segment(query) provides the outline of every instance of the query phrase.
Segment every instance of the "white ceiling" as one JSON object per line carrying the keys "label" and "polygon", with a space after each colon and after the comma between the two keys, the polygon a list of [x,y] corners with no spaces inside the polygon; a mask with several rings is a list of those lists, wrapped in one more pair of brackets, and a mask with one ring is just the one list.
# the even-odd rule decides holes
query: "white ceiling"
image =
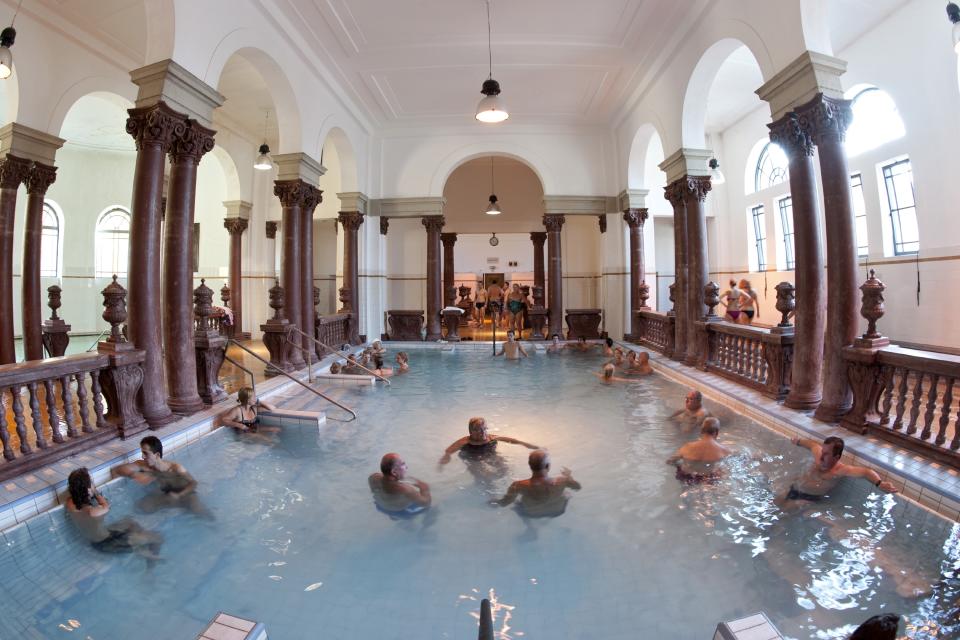
{"label": "white ceiling", "polygon": [[262,77],[253,65],[240,54],[231,57],[224,68],[217,89],[226,99],[223,106],[214,111],[214,129],[220,128],[220,124],[225,124],[231,128],[247,134],[259,143],[263,141],[266,123],[266,140],[272,151],[277,151],[279,147],[278,138],[277,112],[269,91]]}
{"label": "white ceiling", "polygon": [[145,2],[151,0],[37,0],[37,4],[43,5],[68,19],[71,25],[78,25],[119,51],[140,66],[145,60],[147,33]]}
{"label": "white ceiling", "polygon": [[127,109],[134,105],[111,93],[93,93],[81,97],[69,110],[58,135],[69,144],[98,149],[121,151],[135,151],[134,139],[126,132]]}

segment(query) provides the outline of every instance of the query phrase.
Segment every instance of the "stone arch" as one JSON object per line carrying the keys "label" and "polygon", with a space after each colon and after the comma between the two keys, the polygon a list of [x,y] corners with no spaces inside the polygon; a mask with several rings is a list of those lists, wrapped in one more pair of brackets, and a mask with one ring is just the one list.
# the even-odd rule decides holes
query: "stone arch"
{"label": "stone arch", "polygon": [[635,133],[629,152],[627,167],[627,188],[634,189],[651,189],[651,182],[648,170],[648,159],[654,139],[659,140],[662,149],[662,137],[658,128],[653,124],[648,122],[640,126]]}
{"label": "stone arch", "polygon": [[772,77],[776,71],[771,55],[759,35],[748,24],[738,21],[728,21],[723,31],[733,34],[715,41],[703,51],[689,78],[683,100],[681,128],[681,136],[682,146],[688,148],[704,148],[706,144],[705,122],[708,96],[715,77],[723,64],[732,53],[741,47],[746,46],[760,69],[764,82]]}
{"label": "stone arch", "polygon": [[[136,95],[135,86],[119,77],[91,76],[82,79],[68,87],[55,102],[47,126],[47,131],[56,135],[62,130],[67,115],[79,100],[89,95],[96,95],[100,97],[107,97],[126,108],[132,108]],[[126,125],[120,122],[121,127]]]}
{"label": "stone arch", "polygon": [[239,175],[236,163],[231,155],[226,149],[219,145],[215,145],[211,154],[218,162],[223,173],[226,184],[227,200],[244,200],[241,188]]}
{"label": "stone arch", "polygon": [[276,151],[283,153],[303,151],[301,113],[296,95],[292,85],[283,68],[274,58],[259,47],[259,35],[250,29],[237,29],[227,34],[218,44],[213,53],[202,78],[209,86],[218,87],[224,67],[233,56],[240,56],[250,63],[256,70],[269,91],[274,105],[279,132],[279,147]]}
{"label": "stone arch", "polygon": [[432,176],[429,195],[442,197],[445,184],[455,169],[468,161],[483,157],[496,156],[511,158],[522,163],[531,169],[539,180],[545,194],[560,194],[549,173],[544,172],[544,163],[533,153],[512,144],[498,144],[492,143],[479,143],[462,148],[448,155],[442,159],[437,169]]}
{"label": "stone arch", "polygon": [[321,158],[323,148],[329,143],[333,145],[340,163],[340,192],[355,192],[360,190],[358,178],[358,170],[356,153],[354,147],[347,134],[343,129],[337,126],[325,127],[321,134],[317,152]]}

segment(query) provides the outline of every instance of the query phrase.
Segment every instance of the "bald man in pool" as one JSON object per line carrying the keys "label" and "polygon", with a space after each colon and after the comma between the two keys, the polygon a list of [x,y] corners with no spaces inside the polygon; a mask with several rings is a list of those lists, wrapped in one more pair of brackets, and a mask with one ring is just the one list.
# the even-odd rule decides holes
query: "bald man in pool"
{"label": "bald man in pool", "polygon": [[508,506],[520,497],[522,508],[526,515],[531,517],[558,516],[564,512],[568,499],[564,489],[569,488],[576,491],[581,490],[581,484],[574,479],[570,470],[564,467],[559,477],[549,478],[550,458],[547,451],[539,449],[529,453],[528,463],[532,473],[530,479],[514,481],[503,498],[491,501],[490,505]]}
{"label": "bald man in pool", "polygon": [[684,408],[679,410],[670,416],[670,419],[675,420],[689,426],[700,426],[703,422],[711,414],[702,406],[702,392],[695,390],[690,390],[685,398]]}
{"label": "bald man in pool", "polygon": [[382,458],[380,464],[380,472],[371,474],[368,480],[377,508],[389,514],[413,514],[423,510],[430,506],[432,500],[429,485],[421,480],[407,476],[407,465],[397,453],[387,453]]}

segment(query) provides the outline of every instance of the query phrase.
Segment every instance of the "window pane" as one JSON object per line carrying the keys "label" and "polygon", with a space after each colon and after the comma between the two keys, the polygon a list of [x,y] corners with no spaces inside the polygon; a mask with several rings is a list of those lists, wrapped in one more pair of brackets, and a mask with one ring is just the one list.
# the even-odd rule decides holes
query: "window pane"
{"label": "window pane", "polygon": [[755,190],[759,191],[787,181],[789,178],[787,157],[780,147],[768,142],[761,152],[757,164],[755,175]]}
{"label": "window pane", "polygon": [[119,277],[126,277],[127,273],[129,230],[130,219],[128,211],[118,208],[113,209],[102,215],[97,225],[96,242],[96,254],[95,276],[100,277],[110,277],[115,274]]}
{"label": "window pane", "polygon": [[852,97],[852,121],[846,132],[845,148],[849,156],[853,156],[904,136],[905,128],[894,101],[887,93],[874,87],[867,87]]}
{"label": "window pane", "polygon": [[57,270],[58,260],[58,248],[59,233],[55,230],[51,231],[44,229],[41,236],[41,250],[40,275],[46,277],[55,277],[59,275]]}
{"label": "window pane", "polygon": [[779,207],[783,237],[784,248],[785,264],[787,270],[793,270],[795,266],[794,234],[793,229],[792,202],[792,198],[789,197],[779,200]]}
{"label": "window pane", "polygon": [[753,225],[754,237],[754,255],[757,263],[758,271],[766,271],[765,242],[765,217],[763,205],[759,205],[751,209],[751,216]]}
{"label": "window pane", "polygon": [[868,246],[866,211],[861,174],[857,173],[851,176],[851,185],[852,203],[855,216],[855,225],[857,244],[857,252],[860,257],[867,256],[869,251]]}
{"label": "window pane", "polygon": [[919,234],[912,179],[912,167],[909,159],[904,159],[882,167],[885,189],[890,217],[894,249],[896,255],[915,253],[919,251]]}

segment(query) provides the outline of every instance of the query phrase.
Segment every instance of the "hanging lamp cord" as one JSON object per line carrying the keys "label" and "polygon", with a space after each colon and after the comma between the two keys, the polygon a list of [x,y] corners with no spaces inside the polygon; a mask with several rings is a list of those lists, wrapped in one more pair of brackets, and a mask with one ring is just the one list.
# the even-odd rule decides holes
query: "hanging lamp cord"
{"label": "hanging lamp cord", "polygon": [[487,14],[488,30],[488,58],[489,68],[488,79],[492,79],[492,53],[491,30],[490,5],[490,0],[487,0],[486,3]]}
{"label": "hanging lamp cord", "polygon": [[[12,18],[10,26],[13,27],[17,16],[18,14],[22,4],[22,0],[19,0],[13,18]],[[488,22],[489,20],[489,6],[488,8]]]}
{"label": "hanging lamp cord", "polygon": [[491,194],[495,196],[494,168],[494,158],[495,157],[491,156]]}

